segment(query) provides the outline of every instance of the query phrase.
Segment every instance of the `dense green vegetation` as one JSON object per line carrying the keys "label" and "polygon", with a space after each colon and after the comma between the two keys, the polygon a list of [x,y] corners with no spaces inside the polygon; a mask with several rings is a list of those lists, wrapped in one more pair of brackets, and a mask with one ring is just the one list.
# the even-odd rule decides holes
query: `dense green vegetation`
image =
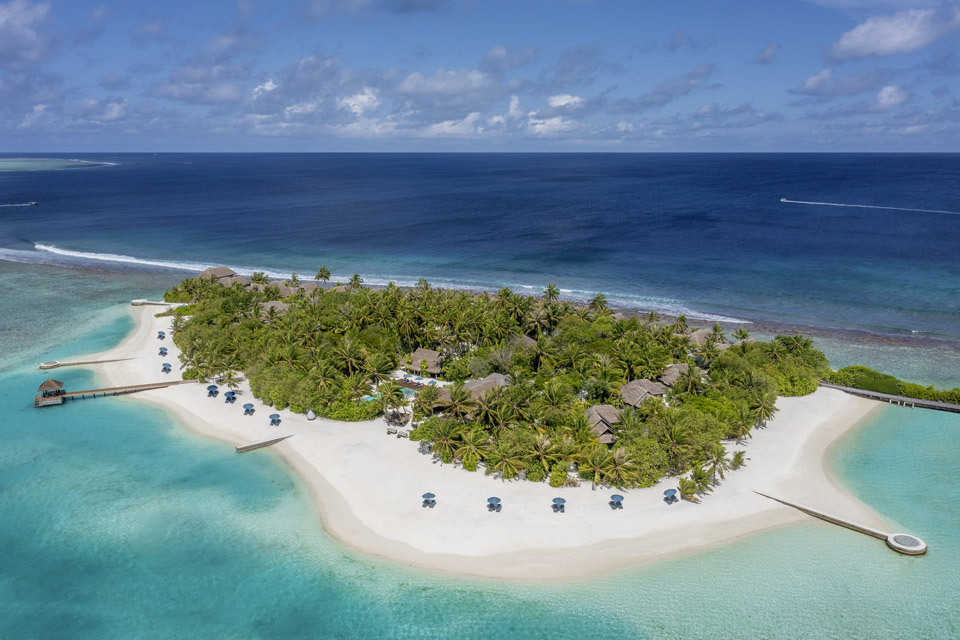
{"label": "dense green vegetation", "polygon": [[940,390],[931,385],[927,387],[918,384],[902,381],[890,375],[882,373],[861,365],[856,365],[843,368],[837,371],[828,373],[825,377],[826,381],[834,384],[883,393],[905,396],[912,398],[960,404],[960,388],[955,388],[948,390]]}
{"label": "dense green vegetation", "polygon": [[[419,426],[410,436],[427,444],[438,458],[474,470],[560,485],[576,481],[569,471],[588,481],[619,486],[649,486],[666,474],[691,474],[681,482],[681,492],[691,500],[704,493],[728,470],[744,463],[743,455],[728,456],[721,440],[747,437],[774,414],[776,396],[810,394],[829,369],[826,359],[807,338],[781,336],[767,343],[744,340],[746,333],[738,329],[739,344],[726,348],[726,335],[718,324],[700,347],[695,345],[684,317],[663,325],[655,317],[614,319],[601,294],[584,307],[558,300],[558,290],[551,284],[538,299],[504,289],[493,295],[435,289],[424,281],[408,291],[392,285],[378,291],[365,287],[356,275],[349,286],[296,293],[283,299],[288,309],[262,308],[263,303],[279,299],[280,287],[267,285],[262,293],[236,284],[226,288],[214,280],[188,279],[166,294],[167,301],[190,302],[188,318],[177,313],[173,337],[181,350],[185,377],[219,378],[232,385],[243,371],[255,396],[277,407],[344,420],[364,420],[405,404],[402,392],[389,378],[418,346],[444,352],[443,378],[454,383],[445,402],[436,388],[423,388],[412,405]],[[651,397],[637,409],[623,406],[618,389],[635,378],[657,379],[675,361],[690,364],[663,400]],[[586,407],[604,402],[620,409],[612,447],[599,443],[584,414]],[[462,382],[496,372],[509,376],[509,384],[473,398]],[[330,276],[321,269],[316,278],[324,281]],[[369,394],[378,394],[377,401],[362,401]]]}

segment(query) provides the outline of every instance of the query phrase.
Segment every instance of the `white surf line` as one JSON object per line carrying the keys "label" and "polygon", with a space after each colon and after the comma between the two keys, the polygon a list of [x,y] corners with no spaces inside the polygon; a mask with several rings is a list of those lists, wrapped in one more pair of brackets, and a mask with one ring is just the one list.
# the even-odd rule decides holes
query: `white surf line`
{"label": "white surf line", "polygon": [[34,206],[38,203],[34,202],[30,202],[26,203],[6,204],[0,204],[0,207],[19,207]]}
{"label": "white surf line", "polygon": [[960,215],[960,212],[954,211],[921,209],[917,208],[892,207],[888,206],[853,204],[826,202],[800,201],[781,198],[779,202],[809,205],[828,206],[888,210],[929,213],[956,215]]}

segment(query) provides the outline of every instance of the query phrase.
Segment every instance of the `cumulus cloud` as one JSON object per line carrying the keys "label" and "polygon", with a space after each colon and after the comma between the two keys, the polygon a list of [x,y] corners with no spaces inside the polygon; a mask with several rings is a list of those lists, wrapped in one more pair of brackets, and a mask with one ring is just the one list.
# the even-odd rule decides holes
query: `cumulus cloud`
{"label": "cumulus cloud", "polygon": [[351,112],[358,116],[362,116],[368,112],[376,110],[380,105],[379,91],[371,87],[365,87],[362,91],[351,96],[344,97],[338,100],[338,107]]}
{"label": "cumulus cloud", "polygon": [[838,107],[832,108],[822,112],[815,112],[807,115],[808,118],[823,119],[828,119],[858,115],[881,114],[890,112],[908,103],[912,97],[911,91],[897,85],[890,85],[882,87],[872,101],[859,101]]}
{"label": "cumulus cloud", "polygon": [[560,115],[546,118],[539,117],[538,112],[532,112],[528,115],[527,126],[528,131],[535,136],[542,137],[551,137],[576,131],[580,126],[577,121]]}
{"label": "cumulus cloud", "polygon": [[657,85],[645,95],[635,99],[623,99],[612,102],[607,108],[611,113],[628,113],[639,112],[663,106],[702,87],[714,88],[720,85],[707,85],[703,83],[716,72],[716,64],[701,64],[682,76],[671,78]]}
{"label": "cumulus cloud", "polygon": [[774,62],[781,48],[782,48],[780,44],[776,42],[772,42],[766,46],[754,60],[756,64],[770,64]]}
{"label": "cumulus cloud", "polygon": [[837,61],[875,56],[886,56],[899,53],[907,53],[921,48],[940,38],[960,30],[960,6],[951,3],[936,9],[909,9],[886,16],[871,17],[843,35],[833,46],[830,53]]}
{"label": "cumulus cloud", "polygon": [[445,70],[441,67],[431,76],[425,76],[417,71],[407,76],[397,85],[396,90],[401,93],[408,94],[456,94],[489,88],[493,83],[493,79],[486,73],[476,70]]}
{"label": "cumulus cloud", "polygon": [[795,88],[790,90],[792,94],[824,98],[828,98],[853,95],[874,90],[885,83],[894,73],[883,69],[873,69],[850,74],[835,74],[831,68],[825,68],[816,74],[809,77]]}
{"label": "cumulus cloud", "polygon": [[559,94],[548,97],[548,105],[553,108],[576,107],[582,105],[584,101],[582,97],[568,94]]}
{"label": "cumulus cloud", "polygon": [[25,0],[15,0],[5,4],[0,4],[0,68],[16,71],[24,70],[37,64],[48,54],[51,38],[40,29],[48,19],[50,8],[49,3],[32,3]]}
{"label": "cumulus cloud", "polygon": [[275,90],[278,86],[271,78],[267,78],[263,83],[255,87],[252,94],[254,100],[264,94],[269,93]]}
{"label": "cumulus cloud", "polygon": [[421,130],[420,135],[424,137],[462,138],[477,135],[483,132],[483,128],[480,124],[481,114],[478,112],[472,112],[460,120],[449,120],[429,125],[425,127]]}

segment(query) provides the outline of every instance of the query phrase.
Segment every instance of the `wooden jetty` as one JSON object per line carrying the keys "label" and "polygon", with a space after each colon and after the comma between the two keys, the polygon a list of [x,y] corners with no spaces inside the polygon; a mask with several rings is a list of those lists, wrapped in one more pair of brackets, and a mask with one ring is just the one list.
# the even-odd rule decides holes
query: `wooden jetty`
{"label": "wooden jetty", "polygon": [[67,399],[82,399],[100,397],[124,395],[137,392],[163,388],[183,384],[198,384],[198,380],[190,380],[170,381],[154,383],[68,392],[62,391],[63,383],[48,378],[38,389],[42,394],[35,397],[34,407],[41,407],[59,405]]}
{"label": "wooden jetty", "polygon": [[295,434],[288,435],[261,442],[243,446],[237,446],[236,451],[238,454],[262,448],[271,446],[291,437]]}
{"label": "wooden jetty", "polygon": [[754,493],[830,523],[886,541],[888,547],[897,552],[906,555],[924,555],[927,550],[927,545],[917,537],[909,534],[899,533],[888,533],[862,525],[806,507],[801,506],[754,490]]}
{"label": "wooden jetty", "polygon": [[40,369],[50,369],[71,366],[82,366],[130,360],[134,358],[119,358],[117,359],[82,361],[73,361],[63,362],[55,360],[42,363],[39,366]]}
{"label": "wooden jetty", "polygon": [[823,387],[840,390],[850,394],[903,407],[916,408],[923,408],[956,413],[960,413],[960,404],[954,404],[940,401],[926,400],[871,391],[838,385],[821,381],[819,386]]}

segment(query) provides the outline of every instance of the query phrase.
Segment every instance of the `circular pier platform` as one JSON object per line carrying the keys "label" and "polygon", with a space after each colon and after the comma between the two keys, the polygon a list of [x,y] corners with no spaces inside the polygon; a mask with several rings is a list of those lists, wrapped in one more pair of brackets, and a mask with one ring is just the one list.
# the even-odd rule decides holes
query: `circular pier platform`
{"label": "circular pier platform", "polygon": [[50,361],[42,363],[39,366],[40,369],[47,369],[56,368],[60,366],[60,362],[55,360],[54,361]]}
{"label": "circular pier platform", "polygon": [[927,545],[920,539],[909,534],[901,533],[895,533],[889,535],[886,540],[887,545],[896,552],[907,555],[922,555],[926,553],[927,549]]}

